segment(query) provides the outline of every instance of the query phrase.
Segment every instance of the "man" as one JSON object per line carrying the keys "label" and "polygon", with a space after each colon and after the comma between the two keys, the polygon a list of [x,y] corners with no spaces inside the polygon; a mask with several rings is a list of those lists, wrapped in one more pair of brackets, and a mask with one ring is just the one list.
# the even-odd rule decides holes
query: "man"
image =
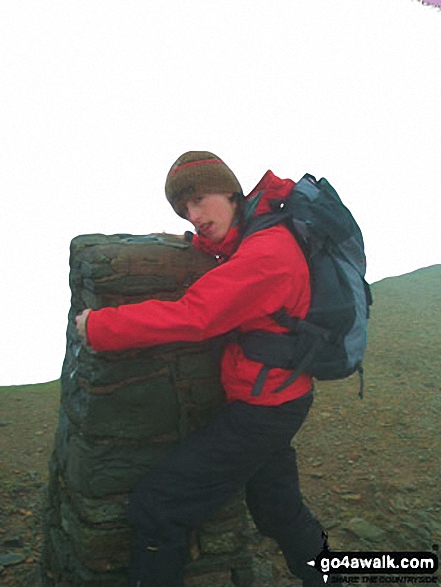
{"label": "man", "polygon": [[[259,385],[259,393],[254,393],[256,381],[262,373],[262,364],[247,358],[238,341],[227,344],[221,360],[221,378],[228,402],[205,427],[187,437],[142,479],[130,497],[129,517],[135,529],[130,572],[130,587],[182,587],[189,529],[201,525],[245,485],[247,504],[259,531],[277,541],[292,573],[303,579],[304,587],[323,585],[322,575],[306,564],[324,548],[325,539],[320,525],[303,502],[299,487],[295,452],[290,442],[305,419],[313,400],[311,376],[303,374],[279,393],[274,393],[287,379],[292,372],[278,368],[270,369]],[[98,352],[152,346],[179,341],[193,342],[208,339],[234,330],[240,334],[255,330],[279,333],[287,331],[270,317],[283,307],[291,317],[305,318],[310,302],[309,268],[296,240],[285,226],[277,225],[241,239],[249,219],[271,211],[271,202],[287,197],[295,185],[293,181],[279,179],[269,170],[250,194],[245,198],[238,180],[229,167],[213,153],[193,151],[180,156],[168,173],[165,189],[166,196],[176,213],[190,221],[197,231],[192,245],[216,257],[220,264],[189,287],[181,299],[174,302],[154,300],[95,311],[86,310],[77,319],[78,334]]]}

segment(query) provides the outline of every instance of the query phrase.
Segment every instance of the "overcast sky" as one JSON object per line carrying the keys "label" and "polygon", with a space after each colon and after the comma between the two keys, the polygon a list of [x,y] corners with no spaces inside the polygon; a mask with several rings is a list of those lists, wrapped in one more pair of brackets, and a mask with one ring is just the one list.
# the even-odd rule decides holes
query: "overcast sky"
{"label": "overcast sky", "polygon": [[176,216],[164,199],[164,179],[173,161],[186,150],[210,150],[223,158],[239,178],[246,193],[250,191],[268,168],[281,177],[299,178],[306,172],[329,179],[352,211],[364,233],[368,263],[369,282],[441,262],[440,212],[441,188],[441,11],[412,0],[198,0],[124,1],[2,0],[0,7],[0,231],[1,253],[0,296],[3,313],[0,349],[0,385],[40,382],[59,378],[65,347],[65,335],[70,299],[68,284],[69,242],[75,235],[91,233],[145,233],[161,231],[180,233],[190,227]]}

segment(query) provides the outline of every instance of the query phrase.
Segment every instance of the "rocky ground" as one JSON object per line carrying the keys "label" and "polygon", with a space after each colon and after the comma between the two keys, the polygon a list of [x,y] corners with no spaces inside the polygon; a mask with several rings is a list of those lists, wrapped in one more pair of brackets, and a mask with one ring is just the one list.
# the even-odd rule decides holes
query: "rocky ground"
{"label": "rocky ground", "polygon": [[[335,550],[368,551],[437,551],[441,538],[441,510],[440,475],[441,449],[439,419],[441,408],[440,358],[441,326],[440,271],[429,274],[422,289],[420,281],[408,277],[382,282],[374,290],[376,297],[371,323],[369,351],[365,363],[365,398],[358,399],[358,380],[357,375],[343,382],[317,384],[316,400],[306,423],[296,438],[303,491],[307,502],[328,531],[330,544]],[[47,476],[47,465],[58,420],[59,382],[34,386],[0,388],[1,479],[0,542],[0,587],[35,587],[37,566],[42,544],[41,515]],[[274,562],[280,587],[294,584],[287,573],[281,556],[273,543],[255,535],[254,544],[260,560]]]}
{"label": "rocky ground", "polygon": [[48,459],[52,450],[54,434],[58,422],[59,382],[40,385],[0,388],[0,425],[1,445],[0,468],[1,481],[0,494],[0,586],[35,587],[35,573],[42,546],[41,518],[45,489],[48,477]]}

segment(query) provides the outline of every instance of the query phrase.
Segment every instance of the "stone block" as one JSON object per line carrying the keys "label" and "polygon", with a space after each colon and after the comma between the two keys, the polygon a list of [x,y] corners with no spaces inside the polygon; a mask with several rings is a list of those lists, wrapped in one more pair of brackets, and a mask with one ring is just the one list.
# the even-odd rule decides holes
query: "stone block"
{"label": "stone block", "polygon": [[184,587],[234,587],[231,578],[231,571],[227,570],[228,571],[219,571],[211,573],[205,573],[202,575],[194,576],[190,576],[186,578],[184,583]]}
{"label": "stone block", "polygon": [[59,420],[58,427],[55,434],[55,450],[56,456],[59,466],[64,470],[66,466],[68,453],[68,442],[72,432],[73,426],[66,413],[62,405],[60,405],[59,414]]}
{"label": "stone block", "polygon": [[92,525],[102,524],[115,525],[127,524],[127,516],[128,494],[118,495],[111,495],[100,498],[89,498],[84,496],[77,492],[72,492],[69,496],[73,506],[79,517],[85,524]]}
{"label": "stone block", "polygon": [[152,468],[154,464],[170,450],[171,445],[167,443],[160,443],[143,446],[137,445],[117,445],[110,442],[97,443],[87,442],[83,436],[73,436],[69,441],[69,451],[66,472],[66,482],[72,490],[78,492],[85,497],[98,498],[110,495],[117,495],[130,492],[145,473]]}
{"label": "stone block", "polygon": [[96,395],[79,385],[73,389],[67,398],[63,398],[63,405],[67,413],[84,435],[98,437],[113,437],[121,439],[149,439],[159,436],[167,435],[176,437],[179,429],[179,406],[172,384],[168,378],[160,377],[151,380],[128,384],[109,394]]}
{"label": "stone block", "polygon": [[218,554],[233,553],[239,549],[241,544],[241,537],[236,531],[227,531],[211,533],[205,531],[201,533],[200,540],[200,548],[202,554]]}
{"label": "stone block", "polygon": [[129,565],[129,545],[131,532],[127,526],[113,526],[108,524],[96,525],[85,524],[78,516],[70,504],[64,502],[61,506],[61,526],[70,542],[79,562],[85,567],[94,572],[106,572],[124,569]]}
{"label": "stone block", "polygon": [[207,379],[195,381],[190,381],[188,389],[188,396],[189,400],[194,406],[211,408],[211,413],[214,413],[221,405],[225,403],[225,393],[219,382],[212,379]]}
{"label": "stone block", "polygon": [[214,363],[213,355],[209,347],[205,352],[201,353],[187,354],[178,357],[178,374],[177,372],[178,381],[182,379],[187,380],[214,379],[218,377],[218,366]]}
{"label": "stone block", "polygon": [[84,279],[84,287],[89,291],[96,295],[100,295],[107,294],[111,295],[136,296],[152,296],[160,292],[176,292],[178,288],[178,284],[174,278],[165,276],[122,276],[100,281],[89,279]]}
{"label": "stone block", "polygon": [[[86,379],[90,387],[91,392],[99,393],[100,388],[113,388],[128,381],[144,380],[162,374],[167,374],[170,370],[168,366],[169,362],[152,350],[137,350],[121,353],[112,353],[92,354],[84,350],[80,350],[80,362],[77,370],[78,376]],[[72,365],[68,366],[72,369]]]}

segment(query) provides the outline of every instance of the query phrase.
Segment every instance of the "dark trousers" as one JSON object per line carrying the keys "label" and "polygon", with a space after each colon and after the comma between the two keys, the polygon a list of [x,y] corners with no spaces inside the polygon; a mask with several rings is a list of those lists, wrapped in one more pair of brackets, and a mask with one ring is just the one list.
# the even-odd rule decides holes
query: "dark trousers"
{"label": "dark trousers", "polygon": [[[145,585],[165,585],[160,578],[152,578],[170,571],[173,565],[180,567],[176,580],[169,578],[167,587],[181,586],[188,531],[201,525],[245,486],[247,504],[259,531],[277,540],[293,573],[303,578],[302,571],[309,572],[306,562],[316,556],[323,547],[322,529],[303,502],[299,486],[295,449],[291,445],[291,440],[305,420],[313,399],[311,394],[275,407],[257,406],[236,402],[224,406],[205,427],[185,438],[143,478],[130,496],[129,517],[135,531],[132,566],[135,574],[144,573]],[[143,561],[135,560],[139,553],[147,550],[149,554]],[[136,569],[136,565],[145,567],[141,572]],[[132,584],[144,586],[141,580]],[[156,572],[147,568],[156,565]]]}

